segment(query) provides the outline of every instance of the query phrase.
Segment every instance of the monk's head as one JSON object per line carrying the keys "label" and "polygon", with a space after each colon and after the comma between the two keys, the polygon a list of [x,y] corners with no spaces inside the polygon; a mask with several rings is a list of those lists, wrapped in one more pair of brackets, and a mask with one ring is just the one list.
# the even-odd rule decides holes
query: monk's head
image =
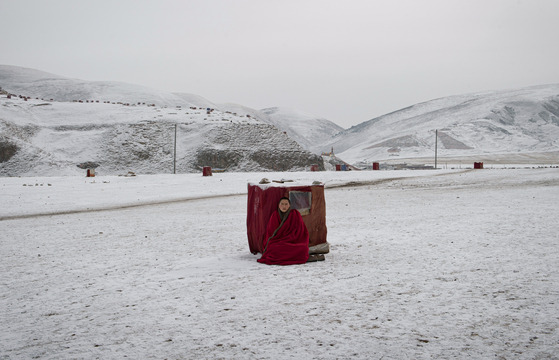
{"label": "monk's head", "polygon": [[278,207],[281,212],[286,212],[289,210],[290,206],[290,202],[289,198],[285,197],[284,197],[280,199]]}

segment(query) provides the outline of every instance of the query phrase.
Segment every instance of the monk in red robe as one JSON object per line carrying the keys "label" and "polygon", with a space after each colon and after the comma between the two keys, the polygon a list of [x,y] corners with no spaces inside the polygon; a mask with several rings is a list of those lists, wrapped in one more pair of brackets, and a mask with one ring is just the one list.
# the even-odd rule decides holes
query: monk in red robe
{"label": "monk in red robe", "polygon": [[289,199],[284,197],[280,200],[277,211],[272,214],[268,223],[265,240],[263,245],[264,249],[262,257],[256,261],[270,265],[286,265],[306,263],[309,259],[309,235],[300,213],[295,209],[290,209],[290,203]]}

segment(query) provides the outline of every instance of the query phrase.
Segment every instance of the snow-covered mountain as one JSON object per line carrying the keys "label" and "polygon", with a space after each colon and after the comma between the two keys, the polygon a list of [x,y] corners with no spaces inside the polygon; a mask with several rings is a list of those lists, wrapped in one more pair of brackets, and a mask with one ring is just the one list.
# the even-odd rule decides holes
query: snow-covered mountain
{"label": "snow-covered mountain", "polygon": [[[520,89],[469,94],[442,98],[414,105],[379,117],[345,130],[328,120],[291,109],[277,107],[258,110],[238,104],[219,104],[194,94],[164,92],[137,85],[115,82],[95,82],[73,79],[21,67],[0,65],[0,84],[5,94],[0,96],[0,175],[17,175],[33,173],[39,169],[46,174],[77,171],[76,166],[99,164],[99,170],[111,173],[129,170],[153,173],[168,172],[173,166],[174,125],[177,124],[177,172],[196,171],[204,165],[231,170],[271,170],[300,169],[317,162],[322,169],[323,159],[315,155],[334,149],[339,161],[361,166],[377,162],[432,162],[437,144],[440,161],[489,161],[559,163],[559,84],[538,86]],[[7,99],[7,93],[20,95]]]}
{"label": "snow-covered mountain", "polygon": [[260,111],[269,117],[269,122],[287,133],[292,138],[305,148],[310,150],[315,153],[320,153],[324,143],[328,141],[335,135],[344,129],[343,128],[329,120],[299,111],[282,107],[264,108]]}
{"label": "snow-covered mountain", "polygon": [[284,132],[291,138],[304,148],[316,154],[320,154],[323,143],[330,140],[333,136],[343,130],[343,128],[329,120],[289,108],[283,107],[275,107],[258,110],[238,104],[228,103],[218,104],[215,106],[222,111],[237,114],[248,114],[253,118],[272,125]]}
{"label": "snow-covered mountain", "polygon": [[176,172],[199,171],[202,166],[235,171],[264,170],[300,170],[314,163],[323,168],[322,158],[307,151],[277,128],[248,114],[220,110],[209,101],[197,95],[167,93],[135,85],[113,82],[91,82],[66,78],[31,69],[9,66],[0,66],[0,86],[4,90],[0,97],[0,176],[14,176],[35,174],[54,175],[83,173],[83,168],[94,167],[99,173],[116,174],[130,171],[146,173],[172,173],[175,166],[175,124],[177,129],[176,144]]}
{"label": "snow-covered mountain", "polygon": [[211,108],[216,110],[244,115],[249,115],[261,121],[275,126],[280,130],[285,132],[307,150],[313,151],[321,143],[343,129],[337,125],[328,120],[286,108],[278,108],[259,110],[237,104],[227,103],[221,104],[215,103],[199,95],[184,93],[169,93],[138,85],[119,82],[103,81],[87,81],[68,78],[33,69],[6,65],[0,65],[0,85],[14,94],[24,94],[32,98],[52,99],[56,101],[66,102],[80,100],[95,100],[128,103],[144,103],[151,104],[161,107],[174,107],[178,105],[184,107],[190,107]]}
{"label": "snow-covered mountain", "polygon": [[512,161],[534,158],[538,161],[559,161],[559,83],[504,91],[496,91],[446,97],[414,105],[373,119],[341,132],[323,145],[322,149],[327,152],[332,146],[338,156],[348,162],[356,164],[377,161],[398,161],[414,159],[434,158],[435,149],[435,134],[438,129],[438,156],[442,159],[476,158],[481,160],[486,159],[508,159]]}
{"label": "snow-covered mountain", "polygon": [[52,99],[59,102],[70,102],[78,100],[92,100],[128,103],[141,103],[154,104],[161,107],[166,106],[183,106],[212,107],[211,102],[197,95],[169,93],[138,85],[111,81],[88,81],[68,78],[33,69],[7,65],[0,65],[0,85],[6,90],[14,94],[23,95],[33,98]]}

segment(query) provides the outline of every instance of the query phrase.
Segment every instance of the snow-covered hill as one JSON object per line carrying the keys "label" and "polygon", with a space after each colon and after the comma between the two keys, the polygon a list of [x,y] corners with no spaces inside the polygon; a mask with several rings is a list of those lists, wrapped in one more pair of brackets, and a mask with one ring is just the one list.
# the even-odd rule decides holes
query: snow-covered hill
{"label": "snow-covered hill", "polygon": [[119,102],[134,104],[143,103],[155,105],[161,107],[190,107],[211,108],[226,113],[231,113],[242,116],[250,115],[261,121],[272,125],[285,132],[305,149],[313,151],[333,135],[343,129],[331,121],[285,108],[278,108],[259,110],[237,104],[228,103],[218,104],[196,94],[165,92],[138,85],[119,82],[103,81],[87,81],[68,78],[33,69],[6,65],[0,65],[0,86],[14,94],[23,95],[33,98],[46,99],[62,102],[81,101]]}
{"label": "snow-covered hill", "polygon": [[100,173],[115,174],[130,171],[146,173],[168,173],[174,170],[175,124],[177,129],[176,154],[176,172],[199,171],[200,167],[205,166],[233,171],[266,170],[299,170],[314,164],[322,165],[322,158],[307,151],[280,130],[245,113],[234,113],[213,108],[213,103],[197,95],[164,93],[134,85],[108,82],[89,82],[65,78],[30,69],[0,65],[0,85],[4,91],[0,96],[0,176],[16,176],[40,173],[46,175],[76,174],[84,168],[95,167]]}
{"label": "snow-covered hill", "polygon": [[[340,161],[360,166],[369,165],[373,162],[433,162],[437,143],[439,160],[447,162],[472,161],[517,163],[559,163],[559,84],[538,86],[514,90],[486,92],[442,98],[422,103],[370,120],[346,130],[328,120],[292,109],[275,107],[259,110],[237,104],[219,104],[194,94],[164,92],[137,85],[115,82],[95,82],[73,79],[21,67],[0,65],[0,85],[6,92],[0,98],[0,174],[20,175],[40,171],[45,173],[76,172],[76,165],[99,164],[100,170],[113,173],[129,169],[152,173],[168,172],[173,166],[174,125],[177,124],[177,171],[196,171],[203,165],[232,170],[300,169],[314,163],[323,164],[322,158],[316,155],[334,150]],[[8,99],[6,93],[20,95]]]}
{"label": "snow-covered hill", "polygon": [[248,114],[253,118],[272,125],[284,132],[291,138],[304,148],[316,154],[321,154],[322,144],[328,141],[335,135],[344,129],[343,128],[329,120],[322,118],[290,108],[280,107],[267,108],[259,110],[254,109],[242,105],[229,103],[217,104],[216,107],[222,111],[230,112],[234,114]]}
{"label": "snow-covered hill", "polygon": [[260,111],[268,116],[272,124],[286,132],[292,138],[304,147],[319,155],[324,143],[328,141],[335,135],[344,129],[343,128],[329,120],[299,111],[282,107],[264,108]]}
{"label": "snow-covered hill", "polygon": [[351,163],[364,163],[382,160],[400,161],[404,158],[433,158],[435,149],[435,131],[438,130],[438,155],[442,158],[518,158],[539,155],[539,161],[558,159],[559,145],[559,83],[505,91],[498,91],[447,97],[418,104],[368,121],[341,132],[330,141],[324,144],[322,149],[327,152],[332,146],[338,156]]}
{"label": "snow-covered hill", "polygon": [[210,101],[197,95],[165,92],[138,85],[111,81],[88,81],[68,78],[33,69],[7,65],[0,65],[0,87],[14,94],[61,102],[69,102],[81,100],[85,102],[90,100],[104,102],[140,103],[153,104],[160,107],[166,106],[171,107],[179,106],[188,107],[193,106],[206,108],[207,107],[215,108]]}

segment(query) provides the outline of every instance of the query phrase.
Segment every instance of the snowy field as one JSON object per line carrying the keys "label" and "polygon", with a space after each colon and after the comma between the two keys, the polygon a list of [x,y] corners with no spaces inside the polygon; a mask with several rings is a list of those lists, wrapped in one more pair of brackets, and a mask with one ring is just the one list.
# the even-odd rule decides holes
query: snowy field
{"label": "snowy field", "polygon": [[[121,177],[0,178],[0,359],[373,359],[559,359],[559,169],[463,170],[290,173],[225,173],[203,178],[200,174]],[[249,254],[246,232],[246,183],[262,179],[318,180],[326,183],[327,227],[331,251],[323,262],[283,267],[257,264],[258,255]]]}

